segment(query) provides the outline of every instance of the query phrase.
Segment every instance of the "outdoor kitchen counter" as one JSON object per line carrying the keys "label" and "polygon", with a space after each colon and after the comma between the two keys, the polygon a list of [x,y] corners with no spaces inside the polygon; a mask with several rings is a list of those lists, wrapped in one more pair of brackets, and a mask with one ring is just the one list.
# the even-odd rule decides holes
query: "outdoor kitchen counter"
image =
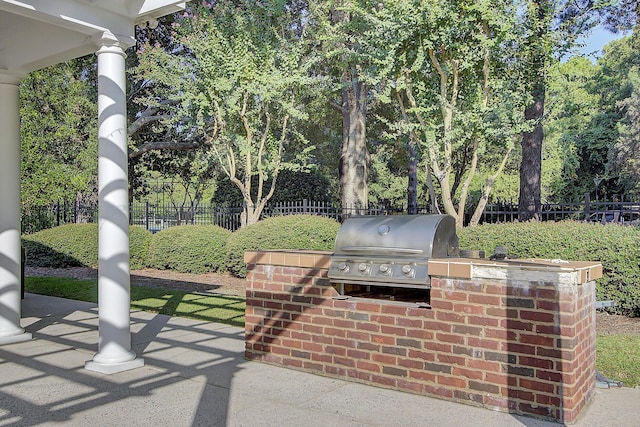
{"label": "outdoor kitchen counter", "polygon": [[[247,297],[245,317],[246,358],[337,378],[427,395],[495,410],[532,416],[567,424],[574,423],[595,394],[596,331],[595,327],[596,279],[602,276],[602,265],[596,262],[532,259],[428,258],[428,303],[342,294],[339,283],[331,280],[332,253],[323,251],[265,250],[244,253],[247,266]],[[364,275],[369,271],[358,264],[356,270]],[[399,257],[397,263],[419,262]],[[348,263],[367,263],[346,258]],[[380,282],[379,287],[394,285]]]}
{"label": "outdoor kitchen counter", "polygon": [[602,277],[602,266],[600,262],[582,261],[570,261],[558,259],[507,259],[499,261],[481,258],[443,258],[439,259],[431,258],[428,263],[428,268],[430,276],[436,276],[466,279],[477,278],[504,279],[513,277],[513,273],[517,270],[519,280],[529,280],[537,282],[545,281],[545,275],[553,275],[549,278],[556,282],[559,278],[561,284],[576,285],[587,283]]}
{"label": "outdoor kitchen counter", "polygon": [[[570,261],[558,259],[535,259],[531,258],[507,259],[498,261],[485,258],[431,258],[428,262],[428,270],[430,276],[448,277],[466,279],[475,278],[507,278],[514,269],[527,276],[518,278],[539,281],[544,280],[541,274],[546,273],[559,274],[557,273],[568,274],[564,283],[577,285],[585,283],[602,277],[602,266],[600,262],[584,261]],[[245,253],[244,260],[246,264],[260,264],[307,268],[328,268],[332,252],[326,251],[302,250],[266,250],[264,251],[249,251]]]}

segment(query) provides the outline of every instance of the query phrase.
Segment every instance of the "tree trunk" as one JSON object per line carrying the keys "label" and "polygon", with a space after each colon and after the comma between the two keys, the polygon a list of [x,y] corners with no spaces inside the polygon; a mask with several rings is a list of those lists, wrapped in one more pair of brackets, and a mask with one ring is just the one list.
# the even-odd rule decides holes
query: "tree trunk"
{"label": "tree trunk", "polygon": [[533,131],[524,133],[521,141],[522,153],[522,160],[520,171],[519,221],[541,220],[541,169],[543,134],[542,120],[544,116],[546,52],[545,41],[547,37],[547,18],[548,0],[533,0],[529,7],[528,25],[534,30],[529,40],[529,48],[531,53],[527,60],[530,64],[529,71],[531,86],[532,104],[525,109],[525,120],[534,122]]}
{"label": "tree trunk", "polygon": [[417,193],[417,151],[414,143],[410,142],[408,145],[409,162],[408,167],[408,176],[407,199],[407,204],[408,214],[417,214],[418,210]]}
{"label": "tree trunk", "polygon": [[[342,148],[339,166],[341,203],[344,214],[349,215],[354,214],[358,215],[365,214],[368,206],[368,187],[367,183],[369,171],[370,157],[366,142],[366,101],[365,96],[366,84],[356,80],[352,83],[348,83],[344,88],[342,94],[343,138]],[[344,83],[352,80],[344,78]]]}
{"label": "tree trunk", "polygon": [[531,132],[524,133],[521,144],[522,148],[522,161],[520,169],[519,219],[521,221],[536,220],[540,220],[541,216],[541,168],[543,135],[542,120],[542,116],[544,112],[544,90],[542,90],[542,97],[536,100],[532,106],[528,107],[525,111],[525,118],[537,120],[535,127]]}

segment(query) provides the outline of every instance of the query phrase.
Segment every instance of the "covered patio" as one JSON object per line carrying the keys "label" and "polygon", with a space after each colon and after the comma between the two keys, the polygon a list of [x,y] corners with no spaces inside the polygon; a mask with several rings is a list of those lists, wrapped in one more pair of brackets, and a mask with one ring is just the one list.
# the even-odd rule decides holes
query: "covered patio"
{"label": "covered patio", "polygon": [[32,340],[32,335],[21,327],[20,251],[20,140],[19,83],[29,72],[92,53],[98,57],[98,105],[99,147],[98,170],[99,226],[99,330],[98,351],[85,367],[91,370],[110,374],[142,366],[145,362],[131,349],[129,263],[127,146],[125,50],[135,43],[134,25],[153,25],[160,17],[184,9],[184,2],[172,0],[113,0],[107,1],[79,0],[0,0],[0,146],[3,154],[0,158],[0,272],[0,345]]}

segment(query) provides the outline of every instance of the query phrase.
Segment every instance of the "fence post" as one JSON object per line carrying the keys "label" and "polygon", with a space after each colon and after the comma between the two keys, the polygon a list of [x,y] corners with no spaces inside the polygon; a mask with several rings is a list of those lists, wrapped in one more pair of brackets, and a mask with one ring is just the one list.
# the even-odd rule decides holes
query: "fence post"
{"label": "fence post", "polygon": [[308,201],[305,197],[305,199],[303,199],[303,213],[308,213]]}
{"label": "fence post", "polygon": [[149,230],[149,200],[145,201],[145,226],[146,230]]}
{"label": "fence post", "polygon": [[590,213],[590,193],[586,193],[585,196],[585,221],[589,221]]}

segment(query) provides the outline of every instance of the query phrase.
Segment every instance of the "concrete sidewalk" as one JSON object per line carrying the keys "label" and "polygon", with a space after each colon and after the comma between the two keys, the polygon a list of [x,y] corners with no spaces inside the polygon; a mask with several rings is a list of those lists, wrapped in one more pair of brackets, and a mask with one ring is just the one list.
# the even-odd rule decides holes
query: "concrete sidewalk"
{"label": "concrete sidewalk", "polygon": [[[23,326],[35,336],[32,341],[0,346],[0,426],[68,425],[81,426],[306,426],[558,426],[551,423],[411,394],[332,379],[244,360],[244,330],[236,327],[136,311],[132,313],[133,350],[145,360],[145,367],[112,375],[103,375],[83,369],[85,364],[97,350],[97,306],[92,304],[26,293],[23,303]],[[583,414],[576,426],[640,426],[640,389],[598,389],[595,399]]]}

